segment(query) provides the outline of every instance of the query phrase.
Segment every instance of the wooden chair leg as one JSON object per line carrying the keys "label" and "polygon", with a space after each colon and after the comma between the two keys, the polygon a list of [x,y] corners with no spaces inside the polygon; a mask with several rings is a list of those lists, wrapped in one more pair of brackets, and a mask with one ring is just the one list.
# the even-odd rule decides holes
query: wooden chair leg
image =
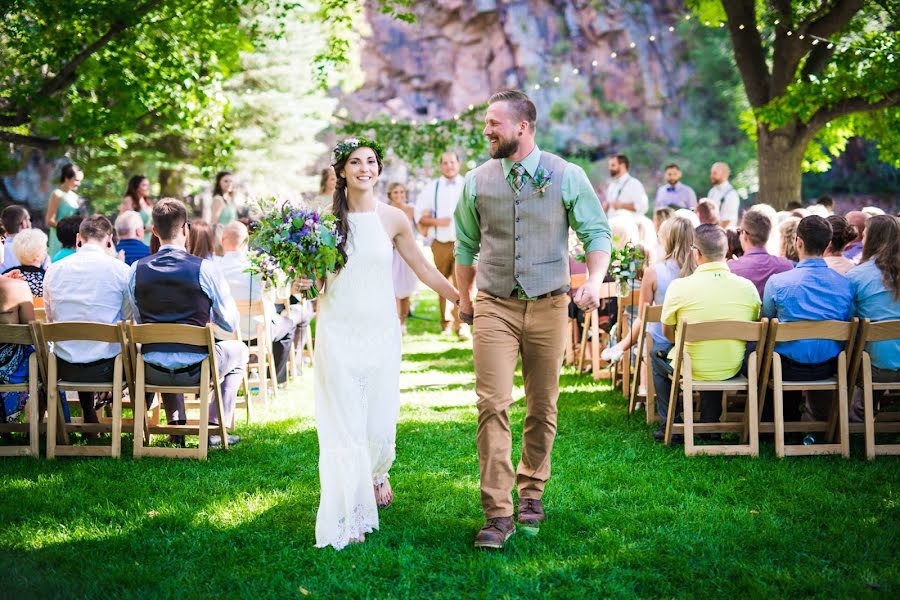
{"label": "wooden chair leg", "polygon": [[595,381],[600,379],[600,367],[599,363],[600,359],[599,321],[599,309],[595,309],[591,324],[591,348],[592,354],[591,358],[592,370],[592,376]]}
{"label": "wooden chair leg", "polygon": [[[200,390],[199,400],[200,406],[200,414],[198,426],[198,443],[197,458],[200,460],[207,460],[208,456],[209,421],[210,411],[209,409],[211,377],[210,370],[210,361],[208,357],[201,363]],[[227,435],[225,435],[223,425],[225,421],[222,404],[217,394],[213,394],[216,396],[220,434],[222,438],[223,448],[227,443]]]}
{"label": "wooden chair leg", "polygon": [[29,397],[26,406],[29,424],[29,454],[35,458],[39,458],[39,441],[40,421],[38,376],[39,378],[38,359],[33,353],[29,358]]}
{"label": "wooden chair leg", "polygon": [[586,312],[584,315],[584,321],[582,331],[580,351],[579,350],[578,369],[580,374],[583,370],[584,362],[588,340],[588,333],[590,329],[590,324],[593,312]]}
{"label": "wooden chair leg", "polygon": [[[60,412],[60,399],[57,384],[57,364],[55,359],[51,356],[48,362],[47,385],[47,442],[46,457],[51,460],[56,457],[58,415]],[[63,424],[63,429],[65,428],[65,424]]]}
{"label": "wooden chair leg", "polygon": [[862,371],[863,377],[864,418],[865,428],[865,451],[867,460],[874,460],[876,455],[875,442],[875,423],[873,393],[873,384],[871,366],[871,359],[867,352],[862,355],[863,361]]}
{"label": "wooden chair leg", "polygon": [[785,427],[783,407],[783,395],[782,368],[780,356],[776,354],[772,358],[773,364],[772,364],[774,383],[773,389],[774,415],[774,419],[776,455],[779,458],[785,458]]}
{"label": "wooden chair leg", "polygon": [[136,359],[135,372],[135,396],[132,400],[134,414],[133,423],[133,454],[134,458],[142,458],[145,443],[149,446],[149,430],[147,420],[147,411],[145,385],[145,369],[142,356]]}
{"label": "wooden chair leg", "polygon": [[120,459],[121,453],[122,413],[122,398],[123,364],[121,355],[116,357],[114,367],[112,418],[111,445],[111,457]]}
{"label": "wooden chair leg", "polygon": [[[694,441],[694,404],[692,380],[692,368],[689,356],[685,355],[682,366],[682,377],[683,381],[682,388],[683,412],[683,432],[685,455],[692,456],[696,453]],[[676,385],[675,381],[672,385]]]}
{"label": "wooden chair leg", "polygon": [[642,368],[644,348],[644,335],[641,334],[638,341],[638,346],[637,357],[634,372],[634,379],[632,383],[629,398],[628,415],[633,414],[635,410],[638,392],[640,385],[640,380]]}
{"label": "wooden chair leg", "polygon": [[846,354],[842,352],[839,356],[838,363],[838,413],[840,437],[841,455],[845,458],[849,458],[850,454],[849,441],[849,409],[848,394]]}

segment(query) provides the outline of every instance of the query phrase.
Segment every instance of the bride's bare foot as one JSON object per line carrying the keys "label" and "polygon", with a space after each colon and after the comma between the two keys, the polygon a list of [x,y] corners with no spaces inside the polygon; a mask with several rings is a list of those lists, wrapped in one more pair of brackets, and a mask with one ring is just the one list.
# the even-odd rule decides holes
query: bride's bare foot
{"label": "bride's bare foot", "polygon": [[394,495],[388,479],[386,478],[382,484],[376,484],[374,487],[374,491],[377,505],[379,509],[386,509],[393,503]]}

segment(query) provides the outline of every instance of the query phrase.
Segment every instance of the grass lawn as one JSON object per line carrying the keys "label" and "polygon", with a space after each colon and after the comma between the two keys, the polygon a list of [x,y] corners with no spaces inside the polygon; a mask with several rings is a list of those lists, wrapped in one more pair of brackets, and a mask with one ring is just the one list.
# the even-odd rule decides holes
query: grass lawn
{"label": "grass lawn", "polygon": [[[274,403],[260,410],[257,422],[237,429],[245,441],[230,452],[212,451],[208,463],[159,459],[131,460],[129,439],[123,459],[0,459],[0,598],[53,597],[253,597],[477,597],[716,596],[811,595],[843,597],[900,596],[900,462],[888,456],[869,464],[861,458],[860,440],[854,440],[852,460],[828,457],[776,460],[771,445],[765,445],[761,458],[685,457],[680,448],[668,449],[653,442],[642,417],[628,419],[623,397],[570,372],[562,376],[553,475],[544,498],[549,518],[537,538],[516,535],[503,553],[476,552],[470,544],[482,521],[479,501],[472,364],[468,345],[436,336],[436,322],[413,319],[405,342],[397,460],[391,475],[397,498],[367,542],[338,552],[313,548],[318,495],[317,452],[309,371]],[[525,408],[520,400],[513,408],[514,436],[519,442]],[[416,310],[434,319],[435,303],[429,294]],[[515,396],[523,397],[519,378]]]}

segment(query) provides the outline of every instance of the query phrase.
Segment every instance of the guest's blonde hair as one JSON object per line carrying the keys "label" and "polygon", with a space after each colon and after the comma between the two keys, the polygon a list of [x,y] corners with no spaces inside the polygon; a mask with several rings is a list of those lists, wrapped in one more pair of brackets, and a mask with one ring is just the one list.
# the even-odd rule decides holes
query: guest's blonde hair
{"label": "guest's blonde hair", "polygon": [[40,266],[47,255],[48,236],[41,230],[32,228],[23,230],[16,234],[12,246],[13,251],[22,265],[35,266]]}
{"label": "guest's blonde hair", "polygon": [[241,221],[233,221],[222,229],[221,237],[222,243],[226,240],[233,241],[236,247],[240,248],[248,240],[248,229]]}
{"label": "guest's blonde hair", "polygon": [[664,249],[664,260],[673,259],[681,267],[678,274],[679,278],[691,275],[697,267],[691,248],[694,242],[694,228],[691,222],[686,218],[675,216],[665,221],[660,228],[659,237]]}
{"label": "guest's blonde hair", "polygon": [[796,249],[795,243],[797,235],[797,228],[801,219],[797,217],[792,217],[779,224],[779,230],[781,237],[781,242],[780,255],[795,262],[799,262],[799,256]]}

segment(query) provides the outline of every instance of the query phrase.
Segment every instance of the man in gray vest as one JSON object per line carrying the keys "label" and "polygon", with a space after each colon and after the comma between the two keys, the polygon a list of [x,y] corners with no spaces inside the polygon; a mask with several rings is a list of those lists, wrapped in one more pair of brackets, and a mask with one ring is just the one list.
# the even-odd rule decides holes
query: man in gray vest
{"label": "man in gray vest", "polygon": [[[502,548],[517,528],[513,520],[512,488],[517,485],[519,500],[518,524],[535,532],[545,518],[541,497],[550,474],[550,456],[557,428],[558,379],[564,350],[570,275],[568,264],[568,230],[572,227],[585,247],[589,278],[575,293],[574,302],[584,311],[597,309],[600,287],[609,263],[611,234],[604,212],[583,169],[535,146],[536,107],[521,91],[505,91],[492,96],[486,113],[484,135],[488,138],[492,159],[466,175],[463,193],[455,213],[457,233],[456,272],[462,317],[475,324],[473,347],[479,415],[477,432],[482,504],[487,522],[474,539],[476,548]],[[526,412],[521,460],[515,472],[511,460],[512,439],[507,408],[512,404],[513,377],[520,353],[525,387]],[[474,309],[471,297],[476,277],[478,292]]]}

